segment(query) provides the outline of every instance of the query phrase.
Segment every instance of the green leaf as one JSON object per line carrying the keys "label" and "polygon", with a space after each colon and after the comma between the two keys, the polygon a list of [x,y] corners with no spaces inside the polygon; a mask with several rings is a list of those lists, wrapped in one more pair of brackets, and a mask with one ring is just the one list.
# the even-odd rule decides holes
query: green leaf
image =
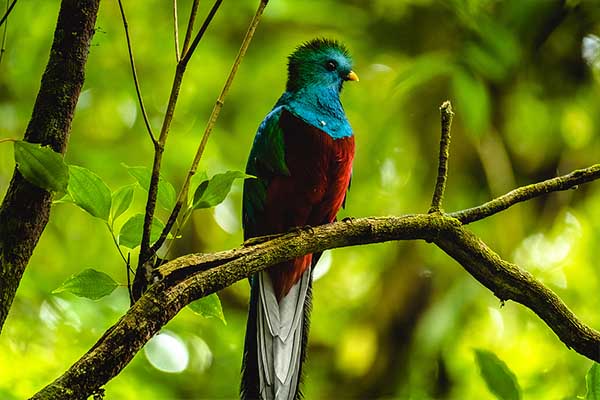
{"label": "green leaf", "polygon": [[204,181],[208,181],[209,179],[206,171],[201,171],[192,176],[191,180],[190,181],[190,187],[191,189],[188,194],[188,204],[193,204],[193,196],[195,193],[197,189]]}
{"label": "green leaf", "polygon": [[111,191],[98,175],[85,168],[73,165],[69,165],[69,176],[68,192],[74,203],[93,216],[107,221],[108,219],[111,206]]}
{"label": "green leaf", "polygon": [[193,312],[204,317],[211,317],[220,319],[225,325],[227,324],[224,316],[221,303],[219,298],[216,293],[210,295],[197,300],[190,303],[188,306]]}
{"label": "green leaf", "polygon": [[475,349],[476,359],[480,369],[481,374],[485,381],[489,390],[500,400],[517,400],[521,399],[521,391],[515,375],[502,360],[501,360],[493,353],[489,351],[481,349]]}
{"label": "green leaf", "polygon": [[52,291],[53,294],[63,292],[69,292],[77,296],[97,300],[110,294],[111,294],[118,285],[110,276],[102,272],[92,269],[86,269],[76,274],[75,274],[68,279],[59,287]]}
{"label": "green leaf", "polygon": [[[161,176],[159,178],[157,202],[163,209],[170,210],[174,207],[176,200],[176,194],[174,186]],[[121,164],[127,168],[129,174],[136,179],[139,185],[148,193],[151,177],[151,171],[149,168],[141,166],[131,167],[123,164]]]}
{"label": "green leaf", "polygon": [[61,198],[53,200],[52,203],[52,204],[69,203],[74,203],[74,201],[68,193],[65,193]]}
{"label": "green leaf", "polygon": [[26,180],[39,187],[53,192],[62,193],[66,192],[69,179],[69,175],[67,166],[64,162],[62,155],[54,151],[49,147],[43,147],[39,144],[35,144],[23,141],[14,141],[14,155],[17,168]]}
{"label": "green leaf", "polygon": [[600,400],[600,364],[594,363],[586,375],[586,391],[585,400]]}
{"label": "green leaf", "polygon": [[210,180],[205,180],[199,185],[194,194],[193,209],[208,208],[216,206],[223,201],[231,189],[233,181],[238,178],[252,178],[254,177],[239,171],[227,171],[226,173],[214,175]]}
{"label": "green leaf", "polygon": [[[141,244],[144,220],[144,214],[139,213],[133,216],[124,224],[120,231],[118,239],[119,245],[121,245],[133,249]],[[150,241],[153,242],[159,238],[164,226],[164,225],[158,218],[154,218],[152,223],[151,230]]]}
{"label": "green leaf", "polygon": [[123,214],[130,206],[133,200],[134,190],[134,185],[128,185],[122,187],[118,189],[112,193],[112,204],[111,213],[113,221]]}

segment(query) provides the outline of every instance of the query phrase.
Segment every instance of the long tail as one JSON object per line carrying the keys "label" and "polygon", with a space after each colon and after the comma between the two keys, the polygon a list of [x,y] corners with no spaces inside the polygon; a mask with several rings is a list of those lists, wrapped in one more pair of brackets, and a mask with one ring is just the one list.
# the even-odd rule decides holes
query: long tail
{"label": "long tail", "polygon": [[264,271],[252,277],[250,304],[246,333],[242,374],[241,399],[281,400],[293,400],[301,397],[299,389],[302,365],[304,360],[310,320],[312,279],[312,267],[306,269],[301,278],[281,301],[277,302],[268,272]]}

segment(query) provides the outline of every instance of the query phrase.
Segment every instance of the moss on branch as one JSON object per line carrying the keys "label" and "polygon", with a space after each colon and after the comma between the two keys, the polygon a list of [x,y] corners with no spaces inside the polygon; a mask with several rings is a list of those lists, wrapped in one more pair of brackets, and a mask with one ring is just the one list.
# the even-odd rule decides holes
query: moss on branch
{"label": "moss on branch", "polygon": [[462,265],[473,276],[503,300],[511,299],[528,307],[540,316],[565,344],[591,359],[600,362],[600,333],[582,323],[553,292],[517,266],[503,260],[474,235],[466,230],[458,220],[448,215],[436,213],[389,217],[363,218],[316,227],[310,231],[306,230],[288,234],[256,245],[210,254],[193,254],[181,257],[166,264],[159,270],[163,278],[151,287],[115,325],[109,329],[96,345],[60,377],[35,395],[34,399],[52,398],[57,394],[66,399],[85,398],[118,374],[152,336],[190,302],[215,292],[270,266],[295,257],[334,248],[398,240],[424,240],[434,243]]}

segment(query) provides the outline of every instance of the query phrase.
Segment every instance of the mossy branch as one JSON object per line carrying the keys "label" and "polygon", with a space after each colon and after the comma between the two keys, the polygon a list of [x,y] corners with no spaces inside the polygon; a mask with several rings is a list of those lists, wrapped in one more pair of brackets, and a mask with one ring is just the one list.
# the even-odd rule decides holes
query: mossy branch
{"label": "mossy branch", "polygon": [[[434,213],[389,217],[363,218],[339,222],[283,235],[258,244],[210,254],[192,254],[178,258],[166,264],[156,271],[159,279],[93,347],[60,377],[35,395],[33,399],[65,398],[85,398],[118,374],[150,338],[185,306],[196,299],[209,295],[270,266],[302,255],[334,248],[398,240],[423,240],[435,244],[460,264],[465,270],[502,300],[513,300],[531,309],[547,324],[566,345],[589,359],[600,362],[600,333],[585,324],[574,315],[556,294],[521,268],[504,260],[473,234],[453,215],[460,215],[463,220],[475,220],[480,214],[481,206],[451,214]],[[550,192],[575,187],[583,182],[581,176],[586,176],[587,182],[600,178],[599,164],[555,179],[561,181],[560,185],[548,185],[546,181],[528,186],[530,198]]]}
{"label": "mossy branch", "polygon": [[441,126],[441,131],[440,148],[438,160],[438,173],[429,213],[442,212],[442,204],[447,180],[450,139],[450,133],[452,120],[454,115],[450,101],[446,101],[440,106]]}
{"label": "mossy branch", "polygon": [[449,215],[459,220],[464,224],[468,224],[480,220],[504,210],[514,205],[551,192],[568,190],[577,188],[577,186],[600,178],[600,164],[595,164],[587,168],[576,170],[566,175],[553,178],[537,183],[517,188],[501,196],[479,206],[451,213]]}

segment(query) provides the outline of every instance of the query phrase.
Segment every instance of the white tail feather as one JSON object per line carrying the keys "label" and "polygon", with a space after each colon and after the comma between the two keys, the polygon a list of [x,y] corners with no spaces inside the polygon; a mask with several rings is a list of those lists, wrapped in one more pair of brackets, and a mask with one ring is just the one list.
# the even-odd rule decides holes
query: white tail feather
{"label": "white tail feather", "polygon": [[294,398],[299,377],[303,322],[304,304],[310,280],[310,267],[303,274],[301,278],[281,301],[277,302],[270,278],[267,271],[260,272],[258,277],[259,295],[257,318],[257,349],[261,397],[265,400],[290,400]]}

